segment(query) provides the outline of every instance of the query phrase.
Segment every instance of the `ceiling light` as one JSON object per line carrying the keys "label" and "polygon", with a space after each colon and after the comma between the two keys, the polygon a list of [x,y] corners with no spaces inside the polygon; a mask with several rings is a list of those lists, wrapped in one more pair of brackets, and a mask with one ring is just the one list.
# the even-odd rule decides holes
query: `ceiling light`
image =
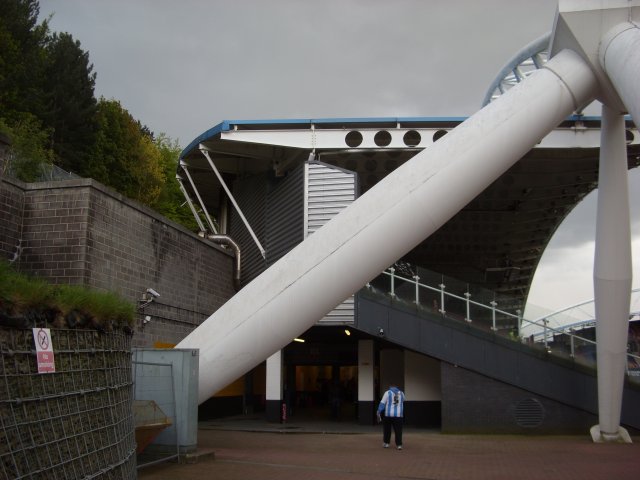
{"label": "ceiling light", "polygon": [[349,329],[345,329],[344,332],[348,337],[349,335],[350,337],[351,333]]}
{"label": "ceiling light", "polygon": [[295,342],[304,343],[305,341],[304,339],[298,338],[294,338],[293,341]]}

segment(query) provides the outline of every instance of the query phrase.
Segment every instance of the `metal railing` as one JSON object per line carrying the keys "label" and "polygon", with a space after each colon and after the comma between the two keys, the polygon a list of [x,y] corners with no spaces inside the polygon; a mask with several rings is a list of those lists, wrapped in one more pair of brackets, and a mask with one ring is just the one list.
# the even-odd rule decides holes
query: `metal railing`
{"label": "metal railing", "polygon": [[[550,327],[548,318],[529,320],[523,317],[521,310],[517,309],[509,311],[498,308],[500,302],[495,297],[487,302],[473,300],[474,294],[468,284],[464,290],[460,292],[461,283],[457,284],[458,292],[448,291],[445,283],[456,280],[442,278],[436,286],[422,283],[416,268],[406,264],[396,265],[386,270],[378,277],[366,285],[367,289],[382,292],[396,301],[413,303],[416,308],[439,314],[448,319],[462,321],[481,329],[487,329],[500,335],[536,348],[543,348],[547,353],[560,357],[567,357],[586,366],[596,367],[596,339],[576,334],[576,328]],[[640,383],[640,356],[628,352],[626,375],[635,382]],[[540,332],[524,337],[522,331],[524,325],[539,327]],[[595,337],[595,329],[584,330]],[[487,291],[482,291],[479,296],[487,297]],[[429,271],[431,277],[438,274]],[[639,292],[640,288],[632,291]],[[420,269],[423,273],[428,271]]]}

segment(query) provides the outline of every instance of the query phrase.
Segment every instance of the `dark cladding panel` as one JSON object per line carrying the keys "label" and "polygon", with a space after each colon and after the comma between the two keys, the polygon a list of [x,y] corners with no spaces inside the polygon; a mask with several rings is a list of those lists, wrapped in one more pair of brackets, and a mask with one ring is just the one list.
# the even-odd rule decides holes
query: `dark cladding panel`
{"label": "dark cladding panel", "polygon": [[[265,175],[255,175],[255,176],[240,178],[233,183],[233,195],[250,226],[262,244],[264,242],[265,222],[265,215],[267,188]],[[264,261],[259,250],[237,211],[230,205],[229,234],[241,248],[242,260],[241,264],[242,272],[241,277],[244,286],[264,270]]]}
{"label": "dark cladding panel", "polygon": [[267,197],[267,222],[265,226],[266,237],[265,241],[267,253],[267,265],[270,266],[292,249],[304,239],[304,166],[302,164],[288,173],[286,177],[277,180],[269,189]]}
{"label": "dark cladding panel", "polygon": [[304,194],[304,173],[303,164],[281,177],[274,177],[270,172],[237,179],[233,186],[233,194],[246,219],[265,250],[266,259],[264,259],[237,211],[233,208],[230,214],[230,235],[240,245],[242,253],[242,285],[247,284],[303,240],[304,228],[303,198]]}

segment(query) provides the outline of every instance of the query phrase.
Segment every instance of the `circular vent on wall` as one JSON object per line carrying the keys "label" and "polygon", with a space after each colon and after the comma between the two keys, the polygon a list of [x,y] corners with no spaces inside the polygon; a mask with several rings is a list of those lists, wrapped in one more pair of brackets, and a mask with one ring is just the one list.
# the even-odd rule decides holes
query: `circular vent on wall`
{"label": "circular vent on wall", "polygon": [[541,425],[545,416],[545,411],[543,405],[537,400],[533,398],[529,398],[522,400],[516,404],[514,413],[516,422],[518,426],[528,428],[534,428]]}

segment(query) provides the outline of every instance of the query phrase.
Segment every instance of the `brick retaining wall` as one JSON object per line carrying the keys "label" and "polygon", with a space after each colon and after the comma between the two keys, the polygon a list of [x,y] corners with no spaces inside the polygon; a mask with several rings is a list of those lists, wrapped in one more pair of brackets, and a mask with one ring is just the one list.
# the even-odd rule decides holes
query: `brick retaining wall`
{"label": "brick retaining wall", "polygon": [[[28,184],[4,178],[0,182],[0,254],[6,259],[12,259],[20,242],[21,252],[14,265],[21,271],[42,277],[56,284],[81,284],[102,290],[113,291],[138,304],[148,287],[160,292],[160,297],[140,311],[133,347],[151,347],[177,343],[233,295],[233,258],[231,253],[204,240],[146,207],[130,200],[90,179],[69,180]],[[152,318],[150,322],[142,324],[146,315]]]}

